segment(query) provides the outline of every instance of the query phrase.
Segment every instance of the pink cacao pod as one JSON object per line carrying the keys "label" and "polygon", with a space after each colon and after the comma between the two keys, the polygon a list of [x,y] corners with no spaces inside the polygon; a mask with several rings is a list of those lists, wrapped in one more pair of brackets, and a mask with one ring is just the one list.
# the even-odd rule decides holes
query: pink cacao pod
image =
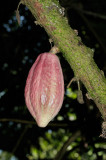
{"label": "pink cacao pod", "polygon": [[25,88],[25,100],[27,107],[29,110],[31,114],[35,119],[39,127],[46,127],[49,122],[56,116],[60,109],[62,105],[64,96],[64,84],[63,75],[60,63],[58,58],[55,54],[47,53],[41,53],[37,58],[35,62],[31,68],[28,75]]}

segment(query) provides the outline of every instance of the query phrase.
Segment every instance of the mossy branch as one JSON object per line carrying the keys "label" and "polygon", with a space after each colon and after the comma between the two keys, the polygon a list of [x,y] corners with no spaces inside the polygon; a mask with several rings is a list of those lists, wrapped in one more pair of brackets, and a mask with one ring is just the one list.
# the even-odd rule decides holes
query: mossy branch
{"label": "mossy branch", "polygon": [[[64,57],[68,62],[73,70],[75,77],[83,83],[87,90],[89,95],[94,102],[95,102],[101,113],[105,123],[106,119],[106,80],[100,69],[99,69],[94,61],[93,57],[93,53],[92,49],[89,48],[84,45],[81,41],[80,37],[78,37],[74,30],[69,26],[67,18],[63,16],[63,8],[58,4],[60,3],[56,0],[21,0],[21,3],[27,6],[34,16],[39,24],[44,28],[50,37],[54,42],[54,43],[59,49],[63,54]],[[104,131],[106,131],[105,129],[103,128]],[[106,133],[102,133],[105,135],[104,138]]]}

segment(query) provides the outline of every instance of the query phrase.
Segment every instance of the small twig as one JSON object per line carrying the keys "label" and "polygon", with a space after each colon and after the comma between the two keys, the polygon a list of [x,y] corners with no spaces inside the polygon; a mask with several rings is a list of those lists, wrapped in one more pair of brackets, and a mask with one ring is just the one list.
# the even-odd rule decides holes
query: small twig
{"label": "small twig", "polygon": [[80,6],[74,4],[74,2],[72,6],[72,3],[70,6],[70,4],[66,7],[69,8],[74,8],[74,9],[79,11],[81,13],[92,16],[95,18],[99,18],[105,20],[106,20],[106,15],[100,14],[101,13],[97,13],[90,11],[85,10],[81,7],[83,6],[78,5]]}
{"label": "small twig", "polygon": [[25,127],[18,140],[15,146],[12,151],[13,155],[14,154],[22,141],[23,138],[29,127],[29,125]]}
{"label": "small twig", "polygon": [[19,26],[21,24],[19,11],[19,8],[22,3],[22,1],[20,1],[16,10],[16,18],[18,22]]}
{"label": "small twig", "polygon": [[30,121],[17,119],[7,118],[2,118],[1,117],[0,122],[9,122],[10,121],[18,123],[29,124],[35,124],[35,121]]}
{"label": "small twig", "polygon": [[75,78],[74,76],[69,83],[68,82],[67,88],[69,88],[72,82],[78,81],[77,80],[76,76]]}
{"label": "small twig", "polygon": [[106,53],[106,48],[100,38],[98,34],[97,35],[97,31],[96,33],[95,30],[92,26],[88,20],[84,15],[83,13],[78,12],[78,13],[86,24],[89,29],[93,34],[101,46]]}
{"label": "small twig", "polygon": [[79,9],[79,11],[80,11],[85,14],[88,15],[90,15],[96,18],[98,18],[106,20],[106,16],[101,14],[96,13],[89,11],[87,11]]}
{"label": "small twig", "polygon": [[[2,118],[1,117],[0,122],[11,122],[9,121],[13,122],[25,124],[29,124],[36,125],[36,121],[30,121],[17,119],[7,118]],[[59,123],[60,122],[51,122],[47,125],[51,127],[67,127],[71,125],[63,122]]]}
{"label": "small twig", "polygon": [[83,104],[84,102],[83,96],[82,92],[80,88],[80,84],[79,80],[77,81],[78,87],[77,100],[80,104]]}
{"label": "small twig", "polygon": [[60,150],[57,154],[55,158],[53,159],[56,160],[61,160],[63,157],[65,153],[67,148],[70,144],[71,143],[77,139],[81,134],[80,131],[75,131],[77,132],[73,133],[74,134],[70,136],[66,142],[65,142]]}
{"label": "small twig", "polygon": [[84,103],[83,96],[82,92],[80,88],[80,83],[78,78],[74,77],[74,79],[73,77],[67,86],[68,89],[69,87],[70,86],[72,82],[76,81],[78,86],[77,100],[80,104],[83,104]]}
{"label": "small twig", "polygon": [[106,122],[103,122],[102,125],[102,135],[101,133],[100,137],[105,138],[106,138]]}

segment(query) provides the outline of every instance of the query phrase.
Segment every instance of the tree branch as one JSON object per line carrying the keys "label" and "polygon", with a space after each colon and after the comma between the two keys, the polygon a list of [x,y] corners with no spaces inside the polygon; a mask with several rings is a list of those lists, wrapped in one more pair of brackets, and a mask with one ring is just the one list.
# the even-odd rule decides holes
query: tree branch
{"label": "tree branch", "polygon": [[[83,125],[84,124],[78,121],[68,121],[67,123],[63,121],[59,122],[60,121],[53,121],[52,123],[52,121],[47,125],[50,127],[56,127],[54,128],[59,127],[66,128],[71,126],[72,130],[75,130],[77,128],[81,128],[79,127]],[[34,125],[38,126],[37,125],[35,121],[31,121],[19,119],[7,118],[0,118],[0,122],[12,122],[24,124]]]}
{"label": "tree branch", "polygon": [[99,18],[105,20],[106,20],[106,15],[104,15],[97,13],[89,11],[87,11],[77,7],[76,10],[78,10],[78,11],[83,13],[87,15],[94,16],[92,17]]}
{"label": "tree branch", "polygon": [[79,11],[81,10],[77,10],[78,13],[81,17],[85,23],[86,25],[95,37],[103,49],[106,54],[106,45],[105,47],[100,37],[99,36],[95,31],[95,30],[90,23],[87,18],[87,16],[86,18],[84,14]]}
{"label": "tree branch", "polygon": [[22,142],[22,138],[23,139],[25,134],[29,128],[28,124],[24,129],[20,136],[19,137],[19,138],[16,143],[16,144],[13,149],[12,152],[12,154],[14,154],[19,146]]}
{"label": "tree branch", "polygon": [[65,153],[68,146],[73,142],[81,135],[80,131],[76,131],[73,135],[71,135],[68,139],[63,145],[59,152],[57,154],[55,158],[53,159],[56,160],[61,160],[63,157]]}
{"label": "tree branch", "polygon": [[84,45],[81,41],[80,37],[78,37],[73,29],[69,26],[68,21],[66,17],[63,17],[63,10],[58,1],[56,0],[45,0],[47,1],[41,0],[21,0],[21,3],[27,6],[34,16],[39,24],[43,27],[50,37],[54,42],[54,43],[59,49],[63,54],[64,58],[67,60],[71,67],[74,72],[75,77],[81,81],[87,89],[88,93],[91,98],[95,102],[101,113],[104,120],[105,122],[106,120],[106,80],[100,69],[99,69],[94,61],[93,57],[93,53],[92,49],[89,48]]}

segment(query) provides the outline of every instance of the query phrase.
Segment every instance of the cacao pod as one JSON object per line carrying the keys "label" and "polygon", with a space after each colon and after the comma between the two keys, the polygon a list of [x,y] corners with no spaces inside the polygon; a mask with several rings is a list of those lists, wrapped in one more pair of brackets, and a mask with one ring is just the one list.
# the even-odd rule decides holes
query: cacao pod
{"label": "cacao pod", "polygon": [[39,55],[31,68],[28,75],[25,88],[25,100],[27,107],[32,115],[36,121],[39,127],[46,127],[49,122],[56,116],[60,109],[62,105],[64,96],[64,82],[63,75],[60,63],[58,58],[55,54],[47,53],[43,53]]}

